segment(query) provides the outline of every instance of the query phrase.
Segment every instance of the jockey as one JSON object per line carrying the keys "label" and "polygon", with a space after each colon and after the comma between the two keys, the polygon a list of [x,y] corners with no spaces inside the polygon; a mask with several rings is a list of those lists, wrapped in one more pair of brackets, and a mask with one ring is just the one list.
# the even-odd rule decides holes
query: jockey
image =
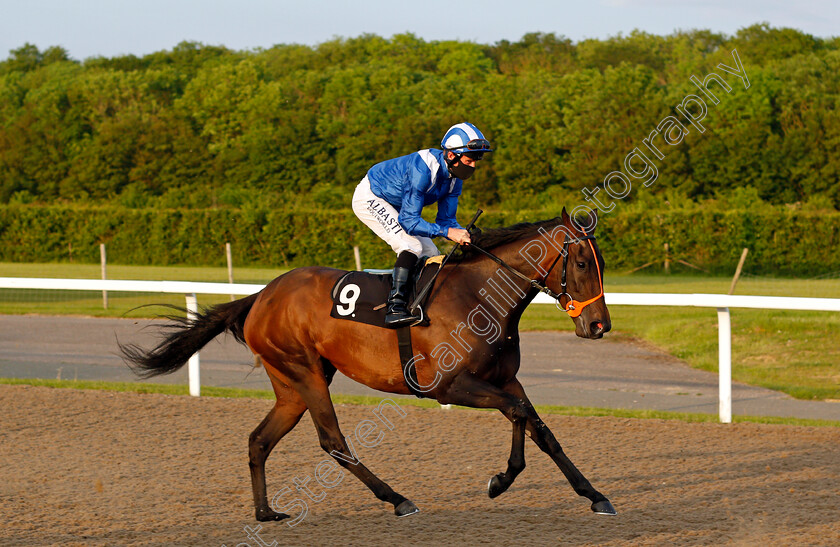
{"label": "jockey", "polygon": [[[470,235],[456,220],[458,198],[461,194],[463,181],[472,176],[477,163],[485,152],[491,152],[490,143],[474,125],[464,122],[452,126],[445,134],[441,142],[442,150],[428,149],[379,163],[372,167],[356,188],[352,201],[352,208],[357,217],[397,253],[392,286],[388,299],[385,322],[387,327],[396,328],[414,323],[417,319],[408,312],[411,270],[420,256],[434,256],[440,253],[430,238],[443,237],[462,245],[470,244]],[[438,206],[435,223],[430,223],[421,217],[422,208],[436,202]]]}

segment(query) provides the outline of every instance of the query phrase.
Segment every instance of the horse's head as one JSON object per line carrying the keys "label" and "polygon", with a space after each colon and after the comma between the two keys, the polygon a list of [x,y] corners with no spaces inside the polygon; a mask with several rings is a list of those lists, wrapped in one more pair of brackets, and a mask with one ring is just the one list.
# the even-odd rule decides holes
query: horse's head
{"label": "horse's head", "polygon": [[[561,223],[568,231],[565,247],[567,255],[560,258],[560,267],[555,267],[550,276],[551,289],[561,294],[560,302],[575,324],[575,331],[578,337],[595,339],[600,338],[611,329],[610,315],[603,296],[603,283],[604,261],[593,233],[597,222],[597,215],[594,211],[588,216],[573,221],[564,208],[561,214]],[[568,234],[580,238],[573,241]]]}

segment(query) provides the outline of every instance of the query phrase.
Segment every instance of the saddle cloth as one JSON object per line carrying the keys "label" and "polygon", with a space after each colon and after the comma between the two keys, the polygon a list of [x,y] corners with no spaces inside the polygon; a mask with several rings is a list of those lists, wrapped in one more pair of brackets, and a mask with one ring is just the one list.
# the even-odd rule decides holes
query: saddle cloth
{"label": "saddle cloth", "polygon": [[[332,306],[330,316],[334,318],[358,322],[385,328],[386,303],[392,284],[392,271],[385,273],[371,273],[363,271],[351,271],[340,278],[331,290]],[[414,285],[409,301],[409,305],[413,302],[417,294],[440,268],[443,254],[417,263],[412,273]],[[431,291],[430,289],[420,306],[422,310]],[[420,326],[428,325],[428,320],[423,312],[423,321]]]}

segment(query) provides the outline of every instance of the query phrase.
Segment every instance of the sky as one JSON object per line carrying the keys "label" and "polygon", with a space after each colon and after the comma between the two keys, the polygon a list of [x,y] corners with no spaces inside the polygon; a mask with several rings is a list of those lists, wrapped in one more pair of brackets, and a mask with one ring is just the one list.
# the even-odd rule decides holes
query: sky
{"label": "sky", "polygon": [[576,41],[627,34],[636,29],[661,36],[678,30],[707,29],[731,35],[743,27],[764,21],[775,27],[792,27],[819,37],[840,36],[840,3],[836,0],[587,0],[570,1],[524,0],[430,0],[408,3],[397,0],[295,0],[0,0],[0,60],[8,57],[9,51],[31,42],[42,51],[51,46],[65,47],[72,59],[81,60],[97,56],[111,57],[127,54],[141,55],[171,49],[181,41],[194,41],[209,45],[222,45],[235,50],[248,50],[292,43],[315,45],[338,37],[347,38],[367,33],[388,37],[408,31],[425,40],[458,40],[489,44],[502,40],[517,41],[528,32],[554,33]]}

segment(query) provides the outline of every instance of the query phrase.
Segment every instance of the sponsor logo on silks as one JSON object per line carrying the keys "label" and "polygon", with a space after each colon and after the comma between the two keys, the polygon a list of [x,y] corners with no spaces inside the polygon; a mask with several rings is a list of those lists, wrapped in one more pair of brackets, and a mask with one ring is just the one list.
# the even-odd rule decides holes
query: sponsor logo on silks
{"label": "sponsor logo on silks", "polygon": [[395,218],[389,213],[387,208],[375,200],[370,199],[366,201],[368,210],[380,224],[385,229],[386,233],[391,233],[398,234],[403,230],[397,219]]}

